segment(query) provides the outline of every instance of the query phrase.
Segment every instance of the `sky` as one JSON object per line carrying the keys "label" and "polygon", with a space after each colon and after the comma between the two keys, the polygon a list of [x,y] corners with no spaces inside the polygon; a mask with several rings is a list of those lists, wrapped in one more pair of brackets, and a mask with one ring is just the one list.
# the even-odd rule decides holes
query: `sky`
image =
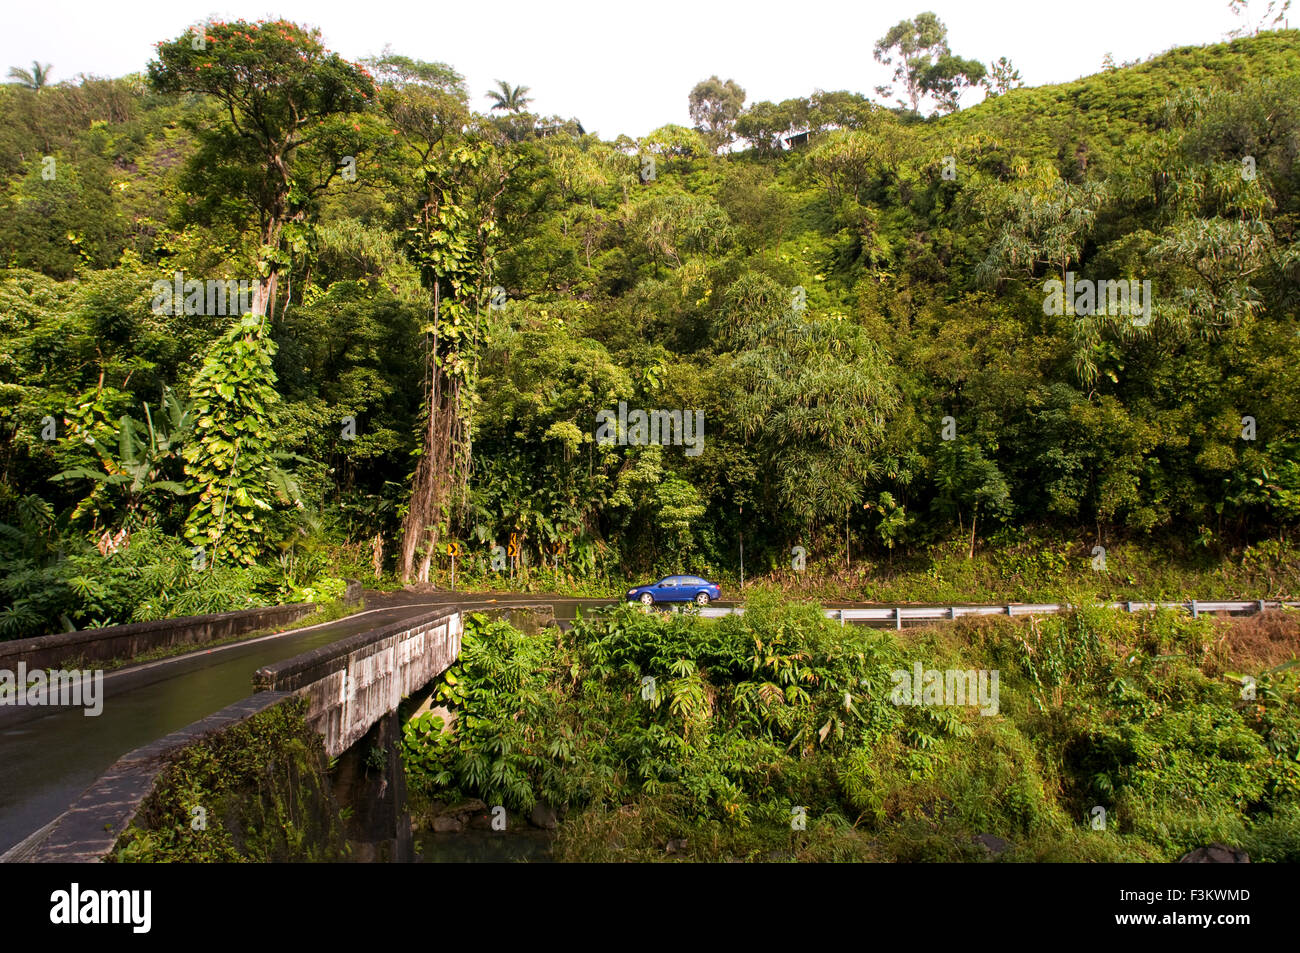
{"label": "sky", "polygon": [[[1098,71],[1107,52],[1118,62],[1141,60],[1174,47],[1218,42],[1242,23],[1225,0],[921,0],[905,5],[877,0],[725,0],[558,2],[495,0],[450,4],[436,0],[159,0],[10,0],[0,17],[0,72],[36,61],[52,64],[54,83],[82,73],[111,77],[144,70],[158,40],[174,38],[199,21],[281,17],[321,28],[327,46],[351,60],[380,53],[385,47],[414,58],[447,63],[466,77],[472,106],[487,109],[486,92],[499,79],[531,87],[532,112],[577,117],[589,131],[611,140],[622,132],[636,138],[668,122],[689,125],[687,95],[696,82],[713,74],[738,81],[751,102],[809,95],[814,89],[848,89],[875,97],[875,87],[890,80],[891,69],[873,61],[873,43],[901,20],[930,9],[946,24],[953,53],[987,63],[1006,55],[1029,86],[1069,81]],[[1250,0],[1252,22],[1259,20],[1269,0]]]}

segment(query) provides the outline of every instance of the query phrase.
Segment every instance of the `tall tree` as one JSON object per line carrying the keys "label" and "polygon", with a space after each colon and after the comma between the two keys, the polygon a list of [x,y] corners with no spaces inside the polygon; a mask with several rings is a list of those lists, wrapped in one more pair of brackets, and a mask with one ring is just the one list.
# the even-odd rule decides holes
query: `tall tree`
{"label": "tall tree", "polygon": [[527,86],[513,86],[502,80],[497,80],[497,89],[488,91],[487,97],[495,101],[491,109],[514,113],[522,112],[531,103],[532,99],[526,95],[531,89]]}
{"label": "tall tree", "polygon": [[258,258],[259,281],[253,304],[253,314],[273,314],[278,278],[286,267],[285,240],[298,238],[311,203],[340,172],[339,160],[360,150],[359,127],[348,118],[363,110],[375,90],[367,71],[324,48],[319,32],[284,20],[249,22],[205,23],[174,40],[158,44],[158,58],[148,65],[149,80],[158,91],[200,93],[211,97],[222,106],[226,121],[200,131],[200,149],[191,167],[221,181],[223,200],[230,189],[246,201],[257,217],[261,245]]}
{"label": "tall tree", "polygon": [[47,85],[52,68],[52,64],[42,64],[34,60],[30,71],[16,67],[10,68],[8,72],[9,78],[16,80],[19,84],[31,90],[38,91]]}
{"label": "tall tree", "polygon": [[428,339],[421,448],[403,526],[399,566],[403,581],[427,582],[435,546],[451,520],[453,507],[462,503],[470,465],[470,412],[491,277],[497,235],[497,202],[505,188],[510,167],[490,145],[477,142],[462,144],[423,163],[425,198],[409,231],[414,254],[432,294],[432,316],[425,333]]}
{"label": "tall tree", "polygon": [[698,83],[689,94],[689,113],[696,127],[707,136],[715,149],[732,141],[734,137],[733,127],[744,105],[746,93],[734,80],[721,81],[716,74]]}
{"label": "tall tree", "polygon": [[982,82],[991,95],[999,95],[1023,86],[1023,81],[1020,73],[1008,58],[1004,56],[991,63]]}
{"label": "tall tree", "polygon": [[765,101],[754,104],[739,117],[734,125],[734,130],[737,135],[746,140],[759,152],[772,153],[781,151],[783,139],[788,133],[807,130],[809,115],[809,99],[793,99],[777,104]]}
{"label": "tall tree", "polygon": [[[403,520],[398,569],[404,581],[427,582],[435,547],[452,522],[454,511],[464,504],[470,461],[471,407],[496,245],[498,200],[505,188],[510,168],[509,159],[472,133],[467,137],[460,131],[470,121],[461,78],[444,66],[388,56],[382,64],[379,102],[412,177],[405,185],[418,199],[407,234],[412,257],[419,266],[431,314],[425,325],[423,401],[419,455]],[[524,87],[502,90],[522,109]]]}
{"label": "tall tree", "polygon": [[921,79],[922,89],[936,100],[939,111],[946,113],[954,112],[958,109],[960,96],[964,90],[981,83],[986,75],[985,67],[979,60],[967,59],[946,53],[924,72]]}
{"label": "tall tree", "polygon": [[[873,50],[875,59],[885,65],[895,65],[894,80],[903,84],[908,102],[914,112],[919,112],[922,100],[928,95],[934,96],[942,112],[955,111],[961,90],[980,81],[986,73],[981,62],[954,56],[948,44],[947,28],[933,12],[920,13],[914,20],[900,21],[876,42]],[[893,87],[881,86],[876,89],[882,96],[893,96]]]}

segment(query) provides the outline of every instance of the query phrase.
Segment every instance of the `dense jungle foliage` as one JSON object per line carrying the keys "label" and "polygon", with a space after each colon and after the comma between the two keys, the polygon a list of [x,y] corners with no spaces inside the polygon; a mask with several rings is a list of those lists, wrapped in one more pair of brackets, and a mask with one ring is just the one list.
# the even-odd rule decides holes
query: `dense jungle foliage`
{"label": "dense jungle foliage", "polygon": [[[1169,861],[1210,842],[1240,845],[1254,861],[1300,861],[1300,711],[1296,704],[1297,674],[1290,624],[1275,614],[1235,622],[1165,613],[1129,615],[1094,609],[1045,618],[967,617],[943,627],[897,633],[837,624],[810,605],[751,598],[744,615],[712,620],[690,613],[645,613],[629,606],[600,611],[569,630],[525,635],[503,621],[472,616],[460,662],[440,680],[436,696],[452,717],[429,711],[406,725],[407,783],[430,812],[470,797],[526,814],[538,802],[568,810],[556,843],[556,859],[591,860]],[[897,704],[894,673],[919,666],[929,670],[998,671],[997,706]]]}
{"label": "dense jungle foliage", "polygon": [[[712,77],[689,95],[695,128],[667,125],[638,140],[587,135],[578,119],[530,114],[526,88],[506,85],[480,113],[453,67],[387,52],[357,65],[332,54],[313,30],[283,21],[211,23],[163,42],[141,75],[0,86],[0,639],[338,593],[343,575],[447,584],[456,545],[458,583],[611,593],[662,570],[710,573],[735,590],[742,539],[748,576],[790,582],[792,547],[807,550],[802,588],[856,598],[1056,595],[1063,585],[1132,597],[1295,596],[1300,495],[1300,31],[1280,31],[1161,55],[1058,86],[1022,88],[1006,64],[983,103],[957,111],[955,93],[983,76],[981,64],[950,57],[899,77],[911,102],[889,107],[844,90],[748,106],[738,85]],[[597,414],[624,406],[701,420],[697,441],[599,443]],[[246,283],[252,306],[225,304],[219,282]],[[1091,291],[1117,298],[1120,281],[1135,297],[1108,312]],[[1053,307],[1052,281],[1089,293]]]}

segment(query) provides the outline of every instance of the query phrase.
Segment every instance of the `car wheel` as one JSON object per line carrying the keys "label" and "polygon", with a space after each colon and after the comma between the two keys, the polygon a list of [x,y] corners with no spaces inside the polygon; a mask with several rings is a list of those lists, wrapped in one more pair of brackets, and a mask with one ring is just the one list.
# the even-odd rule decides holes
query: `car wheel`
{"label": "car wheel", "polygon": [[652,594],[648,593],[643,593],[639,598],[639,600],[642,605],[649,606],[653,604],[654,600]]}
{"label": "car wheel", "polygon": [[694,600],[697,605],[704,606],[708,605],[710,599],[707,593],[701,592],[696,595]]}

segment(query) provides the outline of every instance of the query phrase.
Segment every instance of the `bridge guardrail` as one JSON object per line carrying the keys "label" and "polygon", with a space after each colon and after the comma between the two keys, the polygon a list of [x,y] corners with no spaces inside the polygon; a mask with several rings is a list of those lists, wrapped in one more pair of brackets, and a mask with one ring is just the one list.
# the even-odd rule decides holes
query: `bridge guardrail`
{"label": "bridge guardrail", "polygon": [[[319,608],[315,603],[290,603],[195,616],[169,618],[110,626],[0,642],[0,669],[14,669],[19,661],[26,663],[28,669],[55,668],[72,659],[90,662],[134,657],[150,650],[186,645],[202,646],[206,643],[270,627],[289,624]],[[361,598],[362,586],[358,580],[349,580],[343,600],[351,605]]]}
{"label": "bridge guardrail", "polygon": [[[903,621],[937,621],[952,620],[962,616],[1055,614],[1073,608],[1067,604],[1029,604],[1011,603],[999,606],[955,606],[873,607],[823,610],[826,617],[845,623],[851,621],[874,622],[893,622],[896,629],[901,629]],[[1192,600],[1184,602],[1120,602],[1100,603],[1101,607],[1131,612],[1148,611],[1163,608],[1187,611],[1194,619],[1202,613],[1243,613],[1281,607],[1300,608],[1300,602],[1267,600],[1202,602]],[[705,607],[698,610],[701,617],[712,618],[743,614],[744,607]]]}
{"label": "bridge guardrail", "polygon": [[327,755],[335,758],[362,737],[384,715],[396,709],[402,698],[416,691],[454,663],[460,651],[463,628],[459,609],[442,608],[371,631],[357,634],[258,670],[253,677],[255,691],[284,691],[307,695],[309,703],[307,723],[324,736]]}

